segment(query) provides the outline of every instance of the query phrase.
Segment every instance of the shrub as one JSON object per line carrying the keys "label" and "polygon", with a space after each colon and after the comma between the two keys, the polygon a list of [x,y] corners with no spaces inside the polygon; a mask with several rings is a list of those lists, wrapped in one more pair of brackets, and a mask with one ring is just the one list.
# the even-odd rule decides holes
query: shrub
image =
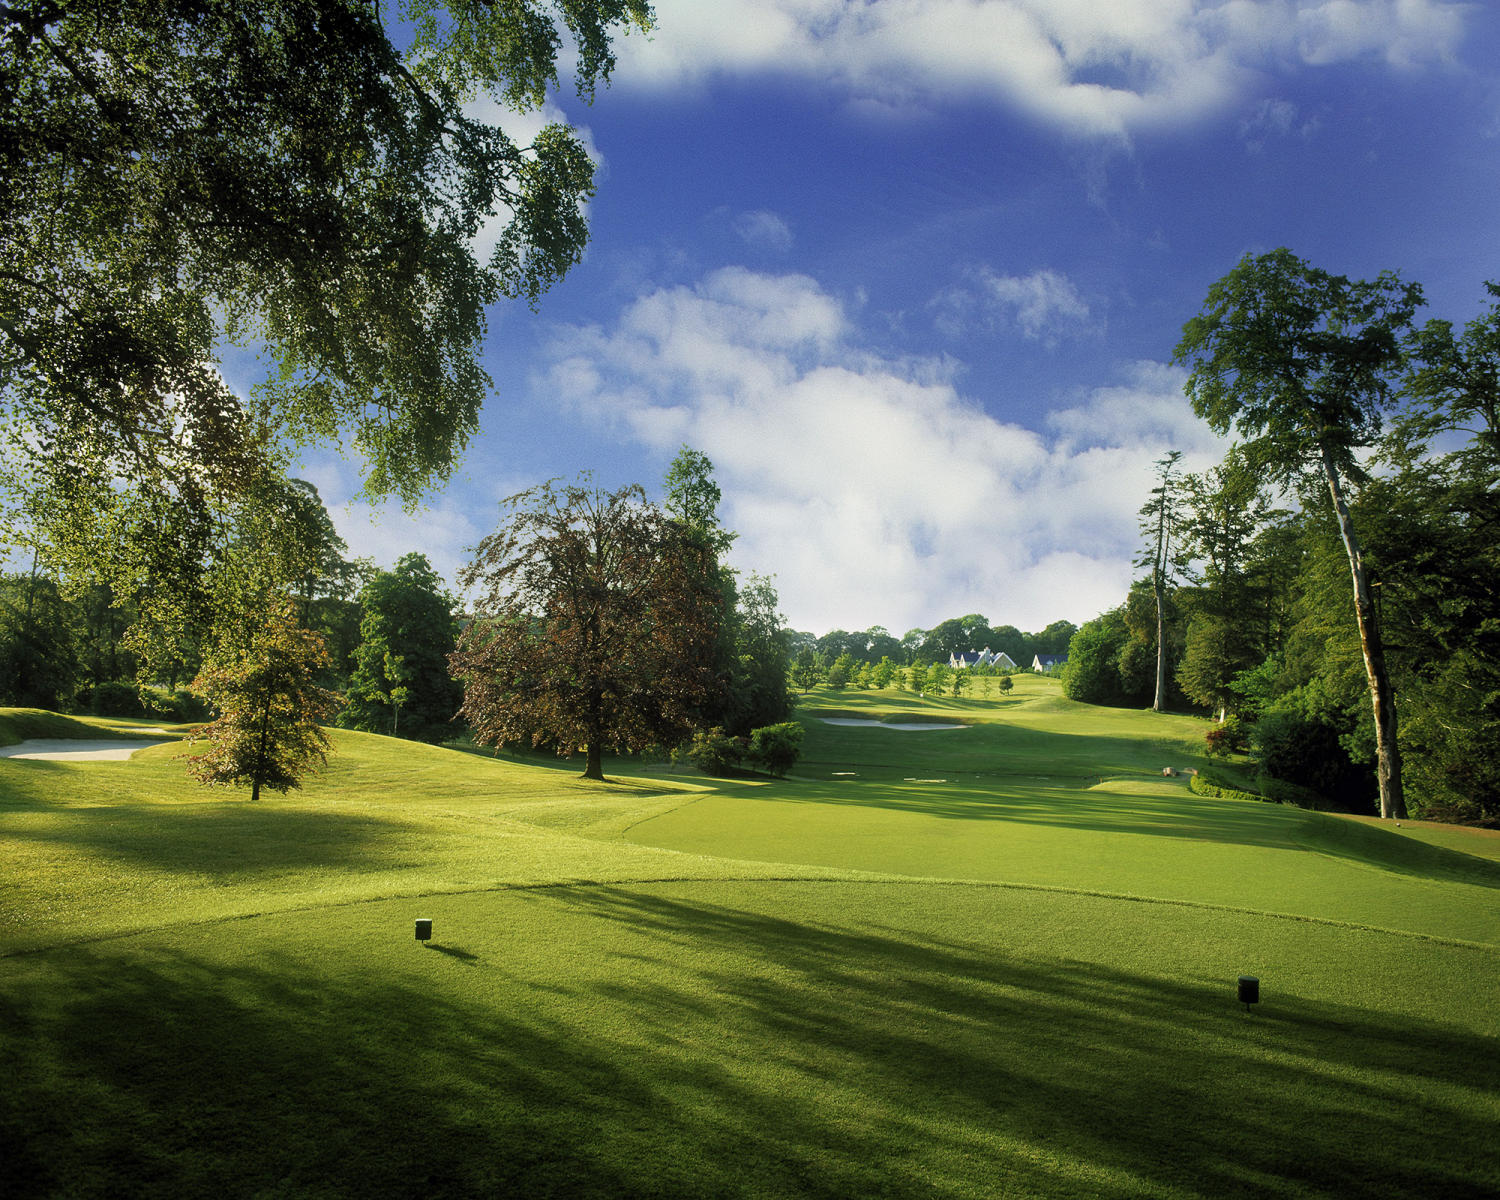
{"label": "shrub", "polygon": [[138,685],[124,680],[111,680],[83,690],[78,695],[79,704],[92,714],[98,716],[125,717],[139,717],[143,714]]}
{"label": "shrub", "polygon": [[1255,753],[1262,772],[1267,776],[1309,789],[1344,811],[1371,812],[1377,791],[1370,768],[1353,762],[1343,744],[1339,729],[1323,718],[1289,711],[1267,713],[1255,726],[1253,740]]}
{"label": "shrub", "polygon": [[1226,786],[1216,782],[1209,776],[1203,773],[1189,777],[1189,788],[1194,794],[1217,798],[1254,801],[1266,801],[1267,797]]}
{"label": "shrub", "polygon": [[1314,790],[1289,781],[1261,774],[1256,778],[1256,786],[1266,798],[1278,803],[1289,804],[1308,809],[1323,809],[1329,807],[1328,803]]}
{"label": "shrub", "polygon": [[730,736],[717,726],[706,731],[700,730],[695,732],[686,756],[698,769],[709,775],[728,775],[744,758],[748,749],[746,739]]}
{"label": "shrub", "polygon": [[1238,717],[1230,716],[1206,732],[1205,739],[1207,746],[1207,752],[1210,756],[1227,758],[1231,753],[1245,753],[1249,747],[1248,730]]}
{"label": "shrub", "polygon": [[758,728],[752,731],[748,752],[751,761],[763,767],[771,774],[779,777],[784,775],[797,760],[805,731],[798,722],[785,722]]}

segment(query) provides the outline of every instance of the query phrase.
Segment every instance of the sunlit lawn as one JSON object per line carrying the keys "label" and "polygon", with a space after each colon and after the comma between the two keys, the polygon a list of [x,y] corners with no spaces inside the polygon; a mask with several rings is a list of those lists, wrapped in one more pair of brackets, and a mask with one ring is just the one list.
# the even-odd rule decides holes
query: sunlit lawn
{"label": "sunlit lawn", "polygon": [[[1485,1196],[1499,1186],[1500,866],[1485,835],[1378,827],[1272,805],[1198,799],[1160,769],[1195,766],[1203,725],[1189,718],[1075,708],[1048,681],[1025,678],[1014,699],[938,701],[855,691],[809,698],[805,758],[789,781],[729,781],[615,763],[607,786],[577,781],[577,765],[496,759],[341,732],[329,771],[303,792],[250,805],[241,792],[204,792],[184,779],[175,745],[143,750],[127,763],[0,763],[0,1079],[0,1192],[6,1195],[525,1196],[634,1195]],[[826,726],[819,709],[904,719],[916,712],[971,722],[963,731],[909,733]],[[1247,1013],[1233,999],[1237,974],[1261,977],[1263,1002]],[[431,945],[412,939],[416,916],[435,920]]]}

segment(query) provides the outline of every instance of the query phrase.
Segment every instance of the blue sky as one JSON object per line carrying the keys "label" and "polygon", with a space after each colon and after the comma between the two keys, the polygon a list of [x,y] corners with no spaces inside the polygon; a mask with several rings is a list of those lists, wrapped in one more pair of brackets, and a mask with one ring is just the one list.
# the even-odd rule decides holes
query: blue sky
{"label": "blue sky", "polygon": [[357,467],[323,452],[304,462],[352,551],[386,563],[420,548],[449,579],[498,518],[500,498],[545,479],[590,470],[603,487],[638,481],[654,493],[673,454],[686,442],[714,461],[737,568],[773,575],[791,626],[806,630],[925,627],[968,611],[1033,630],[1061,617],[1081,623],[1124,597],[1140,542],[1135,523],[1156,458],[1180,448],[1191,470],[1210,466],[1224,447],[1189,411],[1171,357],[1183,324],[1240,256],[1285,245],[1323,269],[1363,278],[1391,269],[1425,286],[1429,315],[1467,321],[1482,309],[1484,279],[1500,279],[1500,6],[1419,0],[717,0],[657,0],[657,31],[623,41],[613,83],[590,108],[563,91],[553,105],[584,131],[600,165],[588,257],[531,312],[522,305],[494,310],[485,358],[496,387],[460,473],[417,514],[359,503]]}

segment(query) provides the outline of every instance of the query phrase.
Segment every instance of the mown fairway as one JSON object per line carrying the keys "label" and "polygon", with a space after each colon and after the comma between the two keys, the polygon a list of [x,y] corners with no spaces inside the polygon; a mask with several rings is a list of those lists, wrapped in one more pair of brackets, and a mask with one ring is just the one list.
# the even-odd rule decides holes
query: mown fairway
{"label": "mown fairway", "polygon": [[[1378,827],[1269,805],[1200,799],[1160,770],[1195,765],[1201,722],[1073,707],[1047,681],[1023,679],[1014,699],[919,702],[887,692],[814,696],[801,712],[810,732],[793,780],[724,783],[620,767],[607,787],[580,784],[574,766],[519,763],[343,733],[328,773],[288,799],[203,792],[185,779],[173,745],[144,750],[127,763],[0,763],[0,1169],[4,1195],[600,1195],[1483,1196],[1499,1188],[1500,839],[1476,833]],[[971,727],[942,733],[825,725],[817,714],[954,717]],[[1248,1014],[1233,1001],[1237,974],[1260,976],[1263,1002]],[[434,918],[432,945],[412,940],[416,916]]]}

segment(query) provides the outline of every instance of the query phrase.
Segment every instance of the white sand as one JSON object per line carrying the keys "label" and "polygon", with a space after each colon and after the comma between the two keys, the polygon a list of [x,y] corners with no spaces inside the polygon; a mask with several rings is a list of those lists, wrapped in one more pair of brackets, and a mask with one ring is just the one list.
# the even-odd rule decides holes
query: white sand
{"label": "white sand", "polygon": [[127,760],[134,752],[155,745],[166,744],[162,741],[42,738],[26,740],[10,746],[0,746],[0,757],[52,761],[114,761]]}
{"label": "white sand", "polygon": [[927,723],[890,723],[867,719],[837,718],[821,718],[825,724],[840,726],[878,728],[900,731],[956,730],[969,727],[961,724]]}

